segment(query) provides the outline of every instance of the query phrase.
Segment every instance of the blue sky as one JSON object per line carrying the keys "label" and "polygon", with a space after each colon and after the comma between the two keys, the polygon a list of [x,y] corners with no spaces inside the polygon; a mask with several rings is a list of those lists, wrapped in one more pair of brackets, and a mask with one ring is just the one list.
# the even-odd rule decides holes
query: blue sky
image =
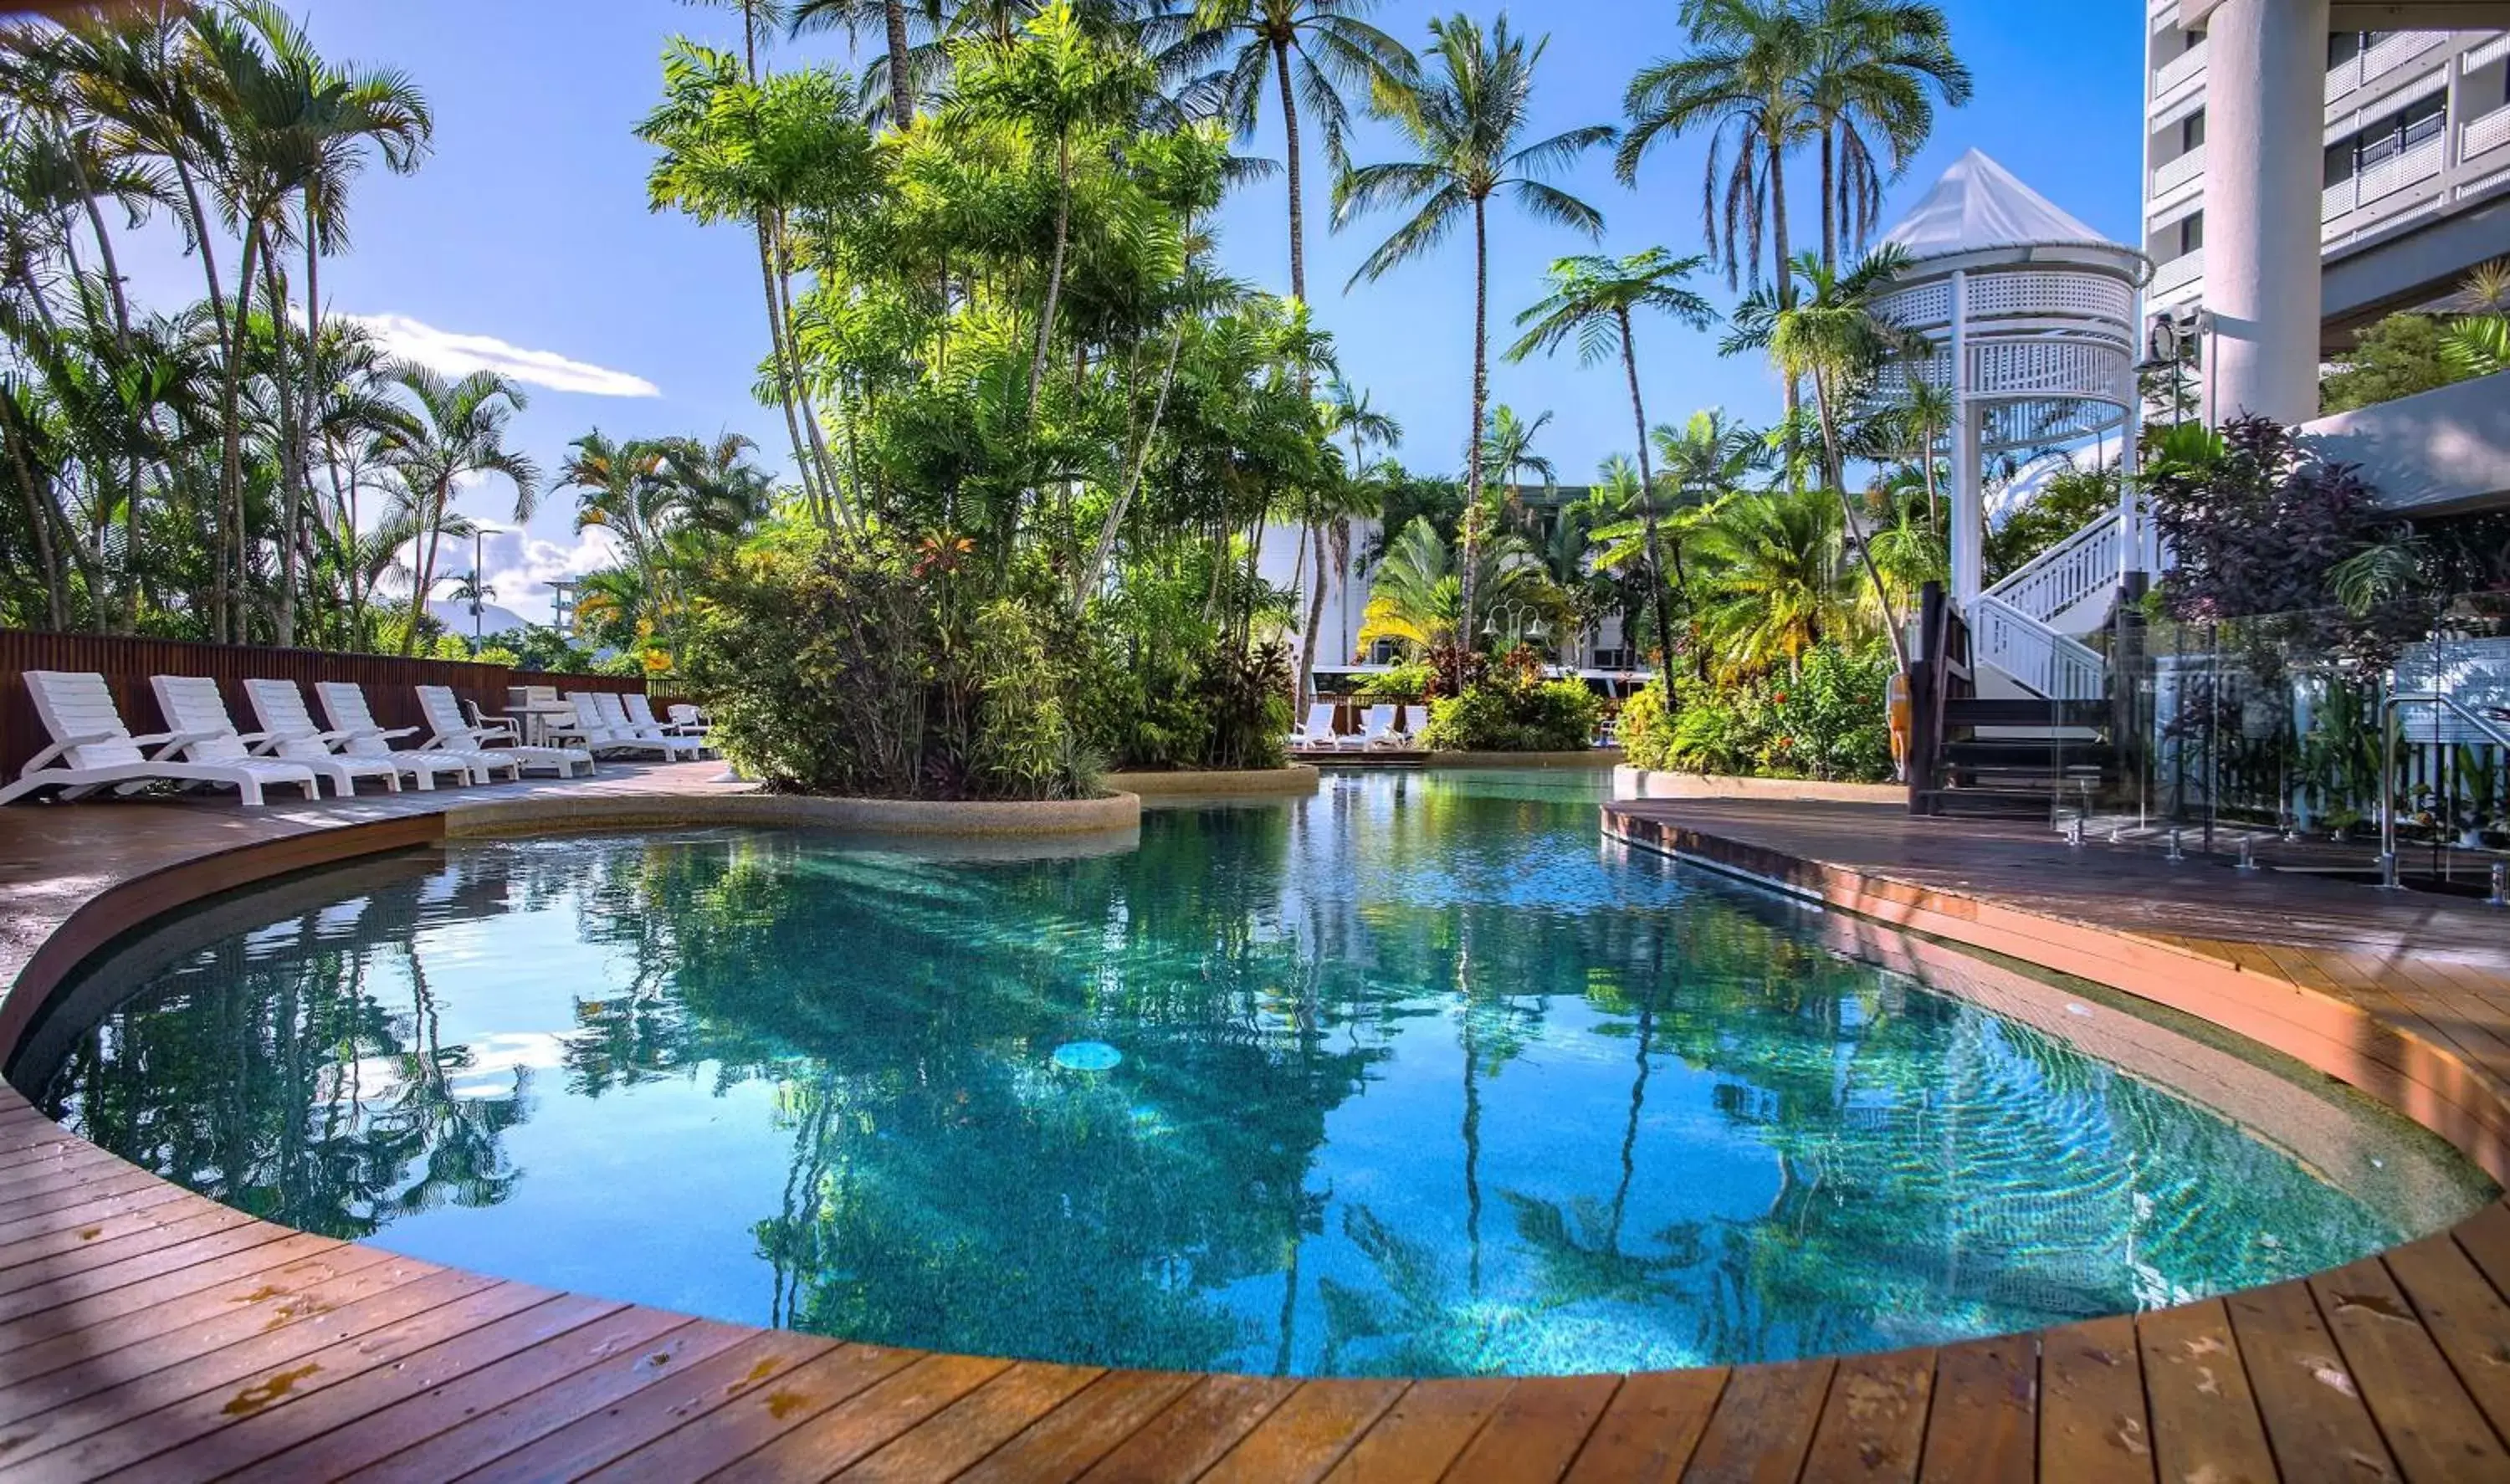
{"label": "blue sky", "polygon": [[[547,468],[560,462],[568,440],[595,426],[616,437],[745,431],[779,468],[782,422],[748,397],[766,338],[752,241],[739,228],[706,229],[645,209],[646,150],[628,131],[659,94],[659,48],[673,31],[733,44],[739,29],[730,12],[663,0],[290,0],[327,56],[404,69],[427,91],[437,114],[437,153],[406,178],[372,170],[353,196],[353,251],[324,265],[325,312],[394,318],[398,347],[467,368],[460,356],[486,354],[538,379],[518,438]],[[1989,0],[1945,0],[1958,48],[1978,77],[1973,103],[1942,116],[1934,140],[1888,195],[1885,220],[1897,217],[1963,149],[1980,146],[2073,214],[2119,240],[2135,241],[2140,157],[2141,7]],[[1469,238],[1346,296],[1344,281],[1396,220],[1389,215],[1331,232],[1323,170],[1309,171],[1309,275],[1319,323],[1335,333],[1347,374],[1406,427],[1405,461],[1425,469],[1457,465],[1467,420],[1471,297]],[[1680,45],[1666,0],[1555,0],[1511,11],[1519,28],[1550,32],[1535,94],[1540,131],[1616,121],[1630,73]],[[1554,412],[1541,448],[1571,482],[1632,441],[1625,391],[1616,368],[1579,369],[1573,360],[1496,368],[1493,396],[1528,414]],[[1685,138],[1658,147],[1634,191],[1618,185],[1600,153],[1567,183],[1606,215],[1605,251],[1698,250],[1701,143]],[[1661,323],[1641,329],[1648,410],[1659,422],[1720,404],[1749,419],[1771,414],[1777,390],[1758,363],[1717,359],[1711,335]],[[543,618],[546,578],[598,563],[599,548],[571,531],[571,499],[553,495],[521,533],[493,541],[487,564],[502,605]],[[1233,274],[1286,290],[1286,187],[1277,179],[1245,186],[1221,213],[1221,259]],[[1581,238],[1501,212],[1492,233],[1494,340],[1516,310],[1533,301],[1552,257],[1590,249]],[[135,244],[128,269],[142,299],[165,305],[199,295],[199,272],[162,230]],[[1389,0],[1374,19],[1396,37],[1420,45],[1427,19],[1456,6]],[[842,37],[779,48],[776,62],[846,58]],[[1352,151],[1361,162],[1396,157],[1397,141],[1364,124]],[[503,488],[469,496],[464,510],[500,520],[512,514]],[[1272,108],[1250,153],[1280,157]],[[1808,186],[1795,214],[1813,220]]]}

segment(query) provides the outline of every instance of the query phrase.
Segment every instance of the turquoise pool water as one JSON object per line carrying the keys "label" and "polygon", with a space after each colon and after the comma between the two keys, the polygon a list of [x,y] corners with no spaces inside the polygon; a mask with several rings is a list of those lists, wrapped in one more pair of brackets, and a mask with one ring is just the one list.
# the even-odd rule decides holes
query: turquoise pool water
{"label": "turquoise pool water", "polygon": [[2324,1080],[2072,986],[1963,958],[1598,840],[1595,780],[1579,775],[1382,775],[1332,779],[1312,801],[1153,812],[1135,848],[1058,856],[922,851],[807,832],[692,831],[459,846],[339,868],[196,911],[104,964],[47,1030],[52,1065],[16,1069],[46,1106],[87,1137],[223,1201],[297,1226],[551,1286],[871,1341],[1058,1360],[1317,1375],[1546,1373],[1757,1360],[1952,1339],[2173,1302],[2327,1267],[2450,1222],[2493,1190],[2439,1142]]}

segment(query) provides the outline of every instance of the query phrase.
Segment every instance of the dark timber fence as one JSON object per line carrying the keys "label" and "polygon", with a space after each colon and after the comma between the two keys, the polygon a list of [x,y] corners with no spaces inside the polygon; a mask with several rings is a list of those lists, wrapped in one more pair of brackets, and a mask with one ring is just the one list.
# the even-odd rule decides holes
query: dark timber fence
{"label": "dark timber fence", "polygon": [[307,706],[319,725],[324,716],[310,682],[352,681],[361,684],[378,724],[388,728],[422,726],[420,736],[399,743],[413,746],[427,735],[413,687],[423,684],[444,685],[492,713],[507,706],[509,685],[552,685],[563,691],[640,692],[647,688],[639,678],[514,670],[505,666],[160,639],[0,630],[0,779],[14,780],[24,763],[50,742],[21,677],[26,669],[101,673],[113,692],[126,725],[138,736],[171,730],[158,709],[150,684],[152,674],[207,676],[217,680],[240,732],[258,729],[242,682],[254,678],[288,679],[305,688]]}

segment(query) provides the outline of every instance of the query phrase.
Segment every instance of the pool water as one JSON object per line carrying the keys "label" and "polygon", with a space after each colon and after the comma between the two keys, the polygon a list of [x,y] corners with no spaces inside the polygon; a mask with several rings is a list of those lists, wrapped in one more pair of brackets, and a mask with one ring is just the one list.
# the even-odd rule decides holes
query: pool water
{"label": "pool water", "polygon": [[1382,774],[1330,778],[1313,800],[1152,811],[1137,845],[924,850],[812,832],[704,830],[457,846],[380,858],[223,900],[125,950],[63,1006],[48,1065],[16,1070],[74,1130],[198,1191],[277,1221],[539,1284],[873,1342],[1062,1361],[1309,1375],[1552,1373],[1763,1360],[1949,1340],[2161,1305],[2318,1270],[2448,1224],[2495,1193],[2448,1148],[2346,1089],[2210,1031],[1786,900],[1599,839],[1597,780],[1581,774]]}

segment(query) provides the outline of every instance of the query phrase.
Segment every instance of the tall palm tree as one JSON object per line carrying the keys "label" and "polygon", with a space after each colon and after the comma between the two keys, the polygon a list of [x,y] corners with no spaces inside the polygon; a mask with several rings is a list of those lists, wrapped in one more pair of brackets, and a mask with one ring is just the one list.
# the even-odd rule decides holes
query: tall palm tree
{"label": "tall palm tree", "polygon": [[1525,518],[1519,476],[1530,475],[1540,478],[1546,491],[1557,486],[1557,469],[1552,460],[1537,452],[1534,444],[1555,415],[1548,409],[1528,421],[1507,404],[1494,406],[1473,453],[1482,470],[1485,482],[1501,484],[1504,489],[1504,512],[1522,524]]}
{"label": "tall palm tree", "polygon": [[1955,107],[1969,100],[1972,75],[1950,47],[1949,24],[1938,6],[1907,0],[1818,0],[1809,17],[1811,42],[1802,85],[1819,138],[1822,262],[1834,267],[1843,250],[1861,251],[1881,209],[1885,162],[1877,160],[1878,141],[1887,161],[1888,177],[1896,177],[1932,132],[1932,92]]}
{"label": "tall palm tree", "polygon": [[[1841,429],[1848,409],[1882,365],[1895,356],[1926,354],[1925,342],[1874,312],[1874,303],[1906,263],[1905,255],[1887,245],[1843,275],[1822,264],[1816,251],[1802,252],[1790,266],[1791,276],[1802,280],[1811,295],[1789,303],[1758,291],[1737,307],[1727,351],[1761,346],[1786,378],[1808,380],[1813,389],[1822,449],[1822,477],[1839,502],[1848,531],[1856,525],[1845,485]],[[1905,669],[1908,659],[1887,588],[1865,541],[1856,546],[1872,585],[1897,663]]]}
{"label": "tall palm tree", "polygon": [[902,130],[911,127],[916,118],[919,56],[914,39],[918,29],[929,35],[937,33],[945,22],[941,0],[797,0],[790,9],[789,30],[796,35],[814,31],[844,30],[851,41],[877,23],[886,49],[864,71],[863,84],[866,91],[886,87],[888,121]]}
{"label": "tall palm tree", "polygon": [[1659,652],[1667,666],[1674,652],[1668,604],[1662,600],[1665,579],[1653,496],[1654,481],[1648,449],[1649,425],[1642,395],[1635,345],[1634,315],[1641,309],[1665,314],[1697,329],[1704,329],[1714,317],[1708,301],[1681,285],[1705,259],[1699,256],[1677,258],[1659,247],[1626,256],[1580,255],[1555,260],[1548,275],[1549,294],[1515,318],[1526,333],[1507,353],[1507,360],[1520,362],[1538,351],[1550,355],[1574,337],[1584,365],[1617,355],[1625,372],[1637,435],[1638,474],[1650,582],[1654,588]]}
{"label": "tall palm tree", "polygon": [[414,425],[387,438],[387,459],[407,488],[420,516],[423,554],[416,572],[412,614],[401,640],[401,655],[413,654],[422,596],[432,590],[440,537],[457,483],[481,476],[501,476],[514,487],[513,520],[528,520],[539,495],[540,470],[534,459],[508,446],[511,415],[528,405],[526,396],[497,373],[480,370],[454,382],[427,368],[403,368],[398,382],[414,402]]}
{"label": "tall palm tree", "polygon": [[[1371,393],[1356,390],[1338,376],[1327,385],[1325,425],[1328,435],[1347,437],[1351,448],[1346,474],[1359,492],[1374,494],[1368,453],[1373,448],[1391,448],[1404,437],[1399,423],[1389,414],[1375,410]],[[1370,514],[1366,509],[1336,514],[1329,531],[1335,563],[1337,590],[1349,594],[1352,549],[1352,521],[1354,514]],[[1342,636],[1342,652],[1348,656],[1353,647],[1347,597],[1344,606],[1345,630]]]}
{"label": "tall palm tree", "polygon": [[[1408,80],[1381,79],[1374,101],[1418,151],[1418,159],[1354,168],[1338,178],[1334,193],[1336,228],[1384,207],[1415,207],[1414,214],[1366,258],[1349,285],[1380,279],[1393,268],[1429,252],[1467,217],[1473,229],[1475,274],[1474,349],[1468,430],[1482,430],[1488,400],[1488,205],[1502,194],[1536,218],[1600,237],[1604,221],[1595,209],[1546,179],[1616,135],[1610,126],[1585,126],[1526,144],[1535,71],[1548,39],[1529,44],[1499,17],[1486,36],[1476,21],[1462,14],[1430,23],[1432,66]],[[1468,457],[1461,573],[1465,610],[1471,611],[1480,539],[1481,461]]]}
{"label": "tall palm tree", "polygon": [[1408,49],[1362,19],[1378,0],[1196,0],[1193,22],[1199,34],[1188,44],[1198,54],[1234,47],[1225,65],[1202,84],[1213,105],[1243,139],[1255,133],[1268,85],[1276,89],[1286,142],[1289,255],[1292,294],[1306,301],[1301,96],[1321,133],[1329,166],[1338,172],[1348,167],[1346,144],[1350,122],[1344,89],[1373,89],[1380,77],[1401,77],[1416,64]]}

